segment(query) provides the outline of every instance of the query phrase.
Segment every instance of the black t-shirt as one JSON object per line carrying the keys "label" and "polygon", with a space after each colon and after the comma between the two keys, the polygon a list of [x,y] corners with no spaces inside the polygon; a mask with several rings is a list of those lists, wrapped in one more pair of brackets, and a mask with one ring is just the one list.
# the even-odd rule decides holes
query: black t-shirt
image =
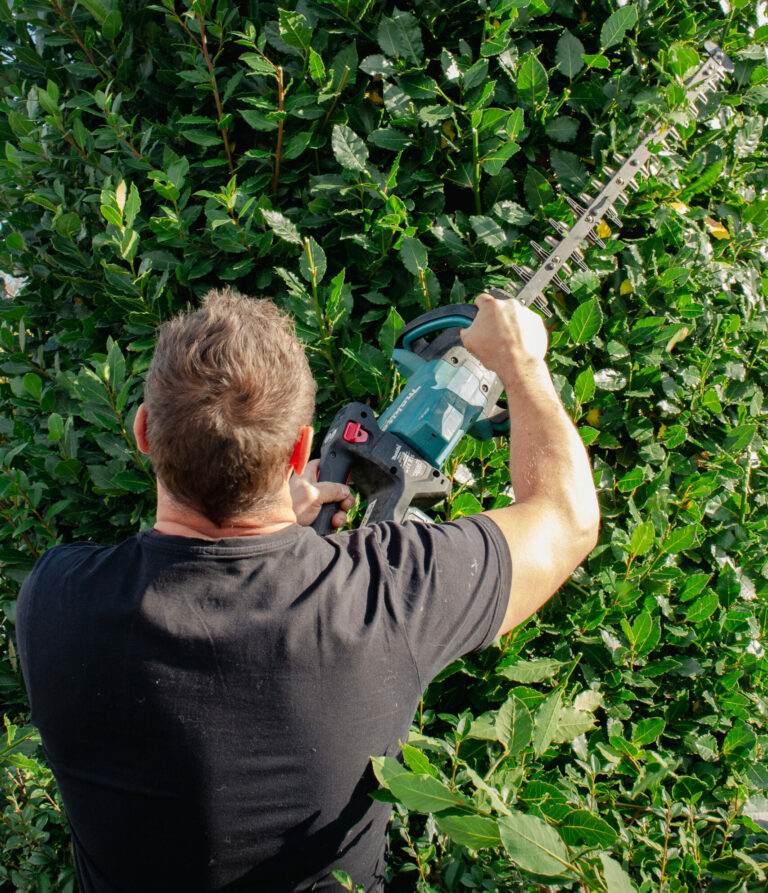
{"label": "black t-shirt", "polygon": [[502,623],[511,582],[511,561],[502,533],[491,520],[478,516],[447,524],[387,523],[322,538],[297,524],[276,534],[208,541],[143,532],[114,547],[85,544],[55,546],[42,557],[21,590],[17,617],[18,644],[33,713],[62,795],[71,830],[78,877],[83,893],[139,893],[338,890],[330,870],[341,868],[370,891],[382,890],[389,806],[369,798],[377,786],[370,767],[370,755],[398,755],[426,684],[458,655],[488,646]]}

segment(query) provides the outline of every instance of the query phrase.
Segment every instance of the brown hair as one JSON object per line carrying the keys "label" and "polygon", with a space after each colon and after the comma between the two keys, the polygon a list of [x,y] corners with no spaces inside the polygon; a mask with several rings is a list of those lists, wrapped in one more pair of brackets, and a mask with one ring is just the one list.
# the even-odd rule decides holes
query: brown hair
{"label": "brown hair", "polygon": [[315,384],[302,346],[296,337],[291,320],[269,300],[248,298],[228,289],[206,295],[199,310],[181,315],[160,326],[155,352],[144,384],[150,457],[156,474],[173,498],[199,511],[218,526],[247,513],[268,508],[274,502],[283,482],[289,460],[302,427],[311,423],[314,407]]}

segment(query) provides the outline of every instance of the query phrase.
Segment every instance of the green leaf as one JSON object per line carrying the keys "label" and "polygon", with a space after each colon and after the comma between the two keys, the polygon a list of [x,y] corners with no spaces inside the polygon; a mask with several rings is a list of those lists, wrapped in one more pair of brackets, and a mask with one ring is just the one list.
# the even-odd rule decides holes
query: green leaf
{"label": "green leaf", "polygon": [[751,751],[757,742],[757,735],[747,724],[741,723],[731,728],[725,737],[722,748],[723,755],[727,756],[738,752]]}
{"label": "green leaf", "polygon": [[513,201],[505,200],[495,203],[492,209],[492,213],[502,220],[516,226],[525,226],[534,218],[521,206]]}
{"label": "green leaf", "polygon": [[404,325],[404,320],[394,306],[390,306],[388,315],[379,332],[378,338],[381,349],[389,356],[394,349],[398,334]]}
{"label": "green leaf", "polygon": [[664,554],[675,554],[689,549],[695,544],[698,530],[697,525],[688,525],[684,527],[673,528],[663,542],[661,546],[661,552]]}
{"label": "green leaf", "polygon": [[710,617],[719,606],[718,596],[715,592],[709,591],[692,603],[685,617],[685,621],[691,623],[697,623],[702,622]]}
{"label": "green leaf", "polygon": [[222,140],[220,135],[212,131],[207,131],[197,128],[183,130],[182,134],[184,138],[197,145],[205,147],[218,146],[222,144]]}
{"label": "green leaf", "polygon": [[388,787],[396,798],[408,809],[425,814],[430,813],[438,813],[446,810],[469,805],[467,800],[461,795],[451,791],[448,787],[429,775],[415,774],[408,772],[390,778]]}
{"label": "green leaf", "polygon": [[600,330],[603,320],[603,316],[598,300],[593,298],[579,305],[574,312],[568,324],[569,332],[576,344],[583,344],[592,339]]}
{"label": "green leaf", "polygon": [[619,864],[606,854],[600,854],[607,889],[607,893],[637,893],[637,889],[631,880],[629,876]]}
{"label": "green leaf", "polygon": [[544,101],[549,91],[548,79],[546,70],[533,52],[529,52],[523,57],[518,68],[516,85],[520,102],[524,107],[536,107]]}
{"label": "green leaf", "polygon": [[61,215],[55,220],[54,227],[57,233],[65,238],[72,239],[73,236],[81,230],[81,220],[77,213],[73,212],[68,212]]}
{"label": "green leaf", "polygon": [[262,214],[268,226],[274,231],[277,236],[285,241],[296,244],[303,245],[302,240],[298,230],[294,223],[278,211],[268,210],[262,210]]}
{"label": "green leaf", "polygon": [[562,690],[558,689],[548,696],[536,711],[534,718],[533,745],[536,756],[542,754],[556,736],[559,723],[562,701]]}
{"label": "green leaf", "polygon": [[686,576],[677,597],[682,602],[686,602],[691,600],[700,594],[709,582],[712,576],[711,574],[694,574]]}
{"label": "green leaf", "polygon": [[502,667],[500,671],[506,678],[523,683],[539,682],[554,677],[560,668],[566,665],[566,662],[547,658],[534,661],[517,661],[509,666]]}
{"label": "green leaf", "polygon": [[594,727],[596,720],[592,713],[582,710],[574,708],[562,708],[559,714],[557,728],[552,739],[555,743],[564,743],[570,741]]}
{"label": "green leaf", "polygon": [[631,641],[633,653],[637,656],[641,656],[653,650],[660,641],[661,632],[659,619],[646,610],[641,612],[635,619],[631,628]]}
{"label": "green leaf", "polygon": [[382,128],[372,131],[367,138],[368,142],[385,149],[392,151],[398,152],[412,144],[413,140],[410,135],[396,128]]}
{"label": "green leaf", "polygon": [[531,715],[524,703],[513,694],[501,706],[496,714],[495,727],[497,737],[507,748],[510,754],[517,753],[530,743],[533,726]]}
{"label": "green leaf", "polygon": [[312,36],[312,31],[307,20],[304,15],[298,12],[281,9],[279,11],[279,28],[280,36],[285,44],[299,50],[304,56],[309,49]]}
{"label": "green leaf", "polygon": [[639,721],[632,736],[632,741],[639,746],[643,746],[656,740],[664,730],[666,724],[663,718],[657,717],[651,717]]}
{"label": "green leaf", "polygon": [[757,426],[752,424],[748,424],[735,427],[728,434],[725,439],[723,446],[726,452],[733,454],[739,453],[748,448],[751,444],[757,432]]}
{"label": "green leaf", "polygon": [[584,809],[577,809],[569,813],[558,825],[558,830],[566,844],[572,847],[584,846],[606,848],[612,847],[618,836],[617,832],[603,819]]}
{"label": "green leaf", "polygon": [[407,236],[403,236],[400,247],[400,257],[402,262],[408,271],[417,276],[427,268],[428,264],[428,256],[426,247],[418,239]]}
{"label": "green leaf", "polygon": [[96,18],[99,23],[104,23],[107,17],[107,12],[100,0],[79,0],[80,5],[82,6]]}
{"label": "green leaf", "polygon": [[14,251],[21,251],[25,250],[25,243],[22,235],[17,232],[10,232],[6,238],[5,243],[9,250]]}
{"label": "green leaf", "polygon": [[375,776],[381,785],[388,789],[392,779],[407,772],[401,763],[393,758],[384,756],[380,757],[372,757],[371,762]]}
{"label": "green leaf", "polygon": [[332,140],[332,146],[334,155],[339,164],[347,170],[365,172],[368,158],[368,151],[362,139],[348,126],[336,124],[333,129]]}
{"label": "green leaf", "polygon": [[630,541],[630,554],[635,557],[645,554],[651,549],[655,542],[655,532],[653,524],[650,520],[637,525],[633,531]]}
{"label": "green leaf", "polygon": [[583,189],[588,184],[589,175],[585,166],[575,154],[555,148],[550,154],[551,165],[559,180],[565,185],[572,186],[579,190]]}
{"label": "green leaf", "polygon": [[424,54],[424,49],[421,36],[421,31],[418,21],[412,13],[401,11],[396,9],[392,17],[383,17],[380,21],[376,35],[376,39],[383,52],[389,56],[417,64],[421,62]]}
{"label": "green leaf", "polygon": [[617,480],[617,489],[621,492],[632,492],[644,483],[646,476],[642,468],[635,467]]}
{"label": "green leaf", "polygon": [[317,284],[322,280],[327,268],[327,262],[325,253],[322,248],[312,236],[304,240],[304,250],[301,255],[299,261],[300,272],[306,281]]}
{"label": "green leaf", "polygon": [[153,480],[147,475],[131,470],[126,470],[113,475],[111,481],[112,485],[122,490],[137,493],[143,493],[153,489],[155,485]]}
{"label": "green leaf", "polygon": [[478,215],[470,217],[470,223],[476,234],[478,239],[494,248],[498,248],[506,243],[506,234],[502,228],[490,217]]}
{"label": "green leaf", "polygon": [[601,29],[600,37],[600,41],[602,49],[606,49],[621,42],[630,28],[634,27],[638,20],[637,7],[633,4],[621,7],[613,13],[603,25]]}
{"label": "green leaf", "polygon": [[139,192],[135,184],[131,183],[124,209],[125,224],[128,228],[132,227],[134,223],[141,206],[141,201]]}
{"label": "green leaf", "polygon": [[405,744],[402,748],[402,752],[404,761],[411,771],[418,774],[427,774],[436,778],[438,774],[437,769],[432,765],[427,757],[419,750],[411,745]]}
{"label": "green leaf", "polygon": [[275,66],[262,56],[255,53],[245,53],[241,55],[240,60],[246,64],[250,69],[258,74],[269,76],[274,76],[276,72]]}
{"label": "green leaf", "polygon": [[531,211],[536,212],[554,199],[554,191],[544,176],[532,166],[528,166],[524,182],[524,191],[527,203]]}
{"label": "green leaf", "polygon": [[326,72],[324,63],[322,57],[310,46],[309,53],[309,70],[311,78],[317,83],[323,83],[326,79]]}
{"label": "green leaf", "polygon": [[563,117],[555,117],[549,121],[546,127],[546,134],[552,139],[558,142],[570,142],[575,139],[577,133],[579,128],[579,123],[575,118]]}
{"label": "green leaf", "polygon": [[582,58],[587,65],[591,68],[602,69],[610,69],[610,62],[603,54],[597,53],[599,54],[583,54]]}
{"label": "green leaf", "polygon": [[105,371],[105,376],[113,392],[118,392],[122,386],[125,380],[126,366],[124,356],[117,342],[113,342],[109,349]]}
{"label": "green leaf", "polygon": [[502,842],[508,854],[523,870],[542,875],[549,876],[565,874],[572,875],[567,849],[565,843],[555,830],[538,817],[521,813],[499,817],[498,826]]}
{"label": "green leaf", "polygon": [[40,401],[43,387],[43,382],[41,377],[35,373],[29,372],[23,376],[22,382],[25,389],[35,400]]}
{"label": "green leaf", "polygon": [[114,9],[108,13],[102,24],[102,33],[105,39],[111,41],[115,39],[120,33],[123,27],[122,15],[118,9]]}
{"label": "green leaf", "polygon": [[709,190],[712,185],[717,181],[722,172],[724,164],[724,160],[720,159],[709,166],[703,174],[681,191],[679,199],[683,202],[688,202],[693,195]]}
{"label": "green leaf", "polygon": [[502,845],[497,821],[493,818],[480,816],[440,815],[435,819],[438,829],[456,843],[467,847],[473,850],[484,848],[496,848]]}
{"label": "green leaf", "polygon": [[582,56],[584,49],[583,43],[566,29],[557,42],[555,53],[555,57],[556,65],[563,75],[571,79],[584,67],[584,62]]}

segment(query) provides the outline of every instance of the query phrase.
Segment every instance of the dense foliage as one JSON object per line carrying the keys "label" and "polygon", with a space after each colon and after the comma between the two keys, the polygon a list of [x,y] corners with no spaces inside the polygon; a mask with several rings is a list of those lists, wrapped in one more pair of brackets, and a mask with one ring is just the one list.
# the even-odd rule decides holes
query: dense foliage
{"label": "dense foliage", "polygon": [[[224,282],[252,295],[272,295],[295,314],[319,383],[318,426],[351,397],[384,409],[399,386],[388,358],[399,326],[429,307],[470,298],[487,284],[505,284],[511,263],[529,261],[529,241],[548,232],[547,217],[572,221],[564,195],[579,195],[620,150],[627,155],[650,120],[670,120],[680,134],[622,213],[622,230],[600,229],[607,246],[585,248],[589,271],[570,276],[571,295],[555,294],[550,357],[558,388],[592,455],[604,518],[599,547],[543,613],[482,654],[459,661],[428,689],[401,763],[376,760],[383,796],[396,802],[392,833],[392,890],[759,891],[768,885],[768,664],[764,650],[768,612],[766,366],[768,33],[764,4],[748,0],[468,0],[455,4],[321,0],[284,3],[164,0],[156,6],[125,0],[0,0],[0,268],[23,279],[0,305],[0,603],[3,609],[0,667],[7,740],[1,751],[0,890],[73,890],[63,812],[29,717],[12,639],[16,592],[37,557],[52,543],[82,538],[113,542],[153,520],[153,477],[129,435],[158,323]],[[509,502],[503,443],[466,441],[447,465],[456,487],[438,514],[450,517]],[[735,74],[694,121],[680,86],[697,65],[705,39],[717,41],[736,62]]]}

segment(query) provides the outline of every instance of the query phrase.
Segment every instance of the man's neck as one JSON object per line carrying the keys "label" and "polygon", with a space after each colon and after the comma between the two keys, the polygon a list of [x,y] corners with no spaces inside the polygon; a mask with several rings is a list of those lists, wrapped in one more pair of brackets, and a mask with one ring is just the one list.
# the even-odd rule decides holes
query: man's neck
{"label": "man's neck", "polygon": [[158,480],[157,493],[157,519],[154,527],[158,532],[169,535],[211,540],[225,538],[272,534],[285,529],[296,523],[289,492],[286,485],[286,491],[268,511],[261,514],[246,515],[218,526],[201,514],[176,502]]}

